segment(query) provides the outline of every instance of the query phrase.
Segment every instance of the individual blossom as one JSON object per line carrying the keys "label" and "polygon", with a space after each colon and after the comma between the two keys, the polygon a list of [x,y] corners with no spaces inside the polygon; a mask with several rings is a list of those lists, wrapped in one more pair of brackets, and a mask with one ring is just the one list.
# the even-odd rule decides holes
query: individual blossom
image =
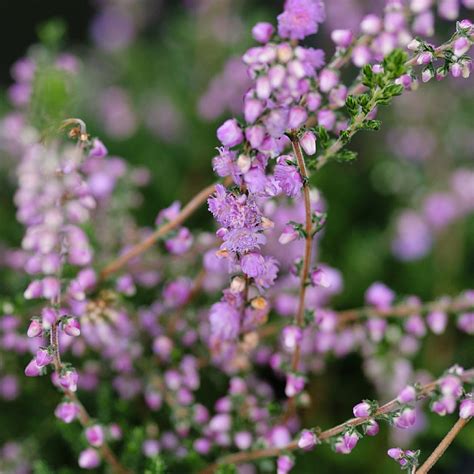
{"label": "individual blossom", "polygon": [[314,448],[318,442],[318,440],[316,436],[312,431],[306,429],[302,431],[298,440],[298,447],[301,449],[306,450],[310,450]]}
{"label": "individual blossom", "polygon": [[468,419],[474,416],[474,401],[472,397],[472,393],[466,397],[466,398],[461,401],[459,408],[459,414],[460,418],[467,419]]}
{"label": "individual blossom", "polygon": [[79,407],[75,403],[71,402],[63,402],[58,405],[55,410],[55,416],[60,419],[66,423],[70,423],[75,420],[79,413]]}
{"label": "individual blossom", "polygon": [[415,424],[416,418],[416,413],[414,409],[410,408],[404,408],[394,417],[393,422],[396,427],[401,429],[405,429],[409,428]]}
{"label": "individual blossom", "polygon": [[319,0],[286,0],[283,13],[278,16],[278,33],[280,37],[292,39],[303,39],[307,36],[318,32],[318,24],[325,20],[325,11],[323,2]]}
{"label": "individual blossom", "polygon": [[365,294],[365,299],[368,304],[376,307],[382,309],[388,309],[392,303],[395,297],[395,293],[389,288],[384,284],[379,282],[375,282],[368,288]]}
{"label": "individual blossom", "polygon": [[379,430],[379,424],[374,420],[370,420],[365,424],[364,429],[364,431],[366,435],[371,436],[375,436],[378,434]]}
{"label": "individual blossom", "polygon": [[302,392],[305,386],[305,377],[300,375],[289,373],[287,377],[285,389],[285,395],[290,398],[293,397]]}
{"label": "individual blossom", "polygon": [[88,448],[80,453],[78,461],[79,466],[83,469],[94,469],[99,466],[101,462],[100,457],[96,449]]}
{"label": "individual blossom", "polygon": [[284,155],[278,159],[274,172],[274,176],[277,182],[285,194],[290,197],[295,197],[299,195],[303,185],[302,179],[297,167],[292,164],[288,164],[287,160],[293,161],[291,157]]}
{"label": "individual blossom", "polygon": [[359,438],[358,434],[354,432],[347,432],[342,436],[338,437],[335,443],[334,448],[337,453],[344,454],[350,454],[353,449],[354,449],[358,442]]}
{"label": "individual blossom", "polygon": [[371,405],[367,402],[365,401],[358,404],[353,407],[353,413],[355,417],[366,417],[370,416],[372,410]]}
{"label": "individual blossom", "polygon": [[282,455],[278,457],[277,462],[277,474],[287,474],[290,472],[294,465],[294,461],[292,457],[288,455]]}
{"label": "individual blossom", "polygon": [[104,442],[104,433],[103,428],[99,425],[93,425],[86,428],[85,433],[86,438],[89,444],[94,447],[101,447]]}
{"label": "individual blossom", "polygon": [[211,328],[211,334],[223,340],[233,340],[238,336],[240,325],[240,316],[239,311],[228,303],[224,302],[219,302],[212,305],[209,317]]}
{"label": "individual blossom", "polygon": [[225,146],[231,148],[243,142],[244,136],[242,130],[238,123],[235,119],[229,119],[220,126],[217,131],[217,137],[221,142]]}
{"label": "individual blossom", "polygon": [[415,402],[417,397],[416,396],[416,388],[408,384],[405,388],[400,391],[397,397],[397,401],[402,404],[407,404]]}

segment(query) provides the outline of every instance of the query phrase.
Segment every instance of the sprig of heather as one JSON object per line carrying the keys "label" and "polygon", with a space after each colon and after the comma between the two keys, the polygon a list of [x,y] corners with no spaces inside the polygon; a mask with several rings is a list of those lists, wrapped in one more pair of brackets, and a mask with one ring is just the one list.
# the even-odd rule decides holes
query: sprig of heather
{"label": "sprig of heather", "polygon": [[[85,181],[82,169],[88,158],[103,158],[108,152],[99,139],[89,139],[84,122],[78,119],[71,119],[64,122],[64,127],[74,126],[69,131],[69,136],[77,141],[77,145],[62,147],[59,141],[48,144],[36,144],[26,151],[18,170],[19,188],[14,199],[18,207],[18,218],[27,227],[22,246],[29,256],[24,266],[28,274],[42,276],[33,280],[25,291],[25,299],[40,299],[48,301],[41,311],[41,317],[32,319],[28,329],[28,337],[41,337],[46,345],[38,348],[36,355],[25,368],[25,374],[31,377],[45,374],[49,366],[53,366],[52,381],[65,394],[65,401],[56,408],[56,416],[67,423],[77,418],[84,427],[86,438],[91,446],[79,455],[79,466],[88,469],[99,466],[102,456],[118,474],[128,472],[120,464],[106,443],[104,429],[93,421],[77,397],[78,373],[72,365],[62,361],[60,341],[68,337],[78,337],[81,332],[79,321],[70,315],[70,309],[84,301],[86,292],[95,286],[96,280],[95,272],[90,267],[92,260],[92,249],[86,234],[81,227],[89,219],[91,210],[95,208],[96,203]],[[66,266],[76,268],[75,278],[66,278],[65,273]]]}
{"label": "sprig of heather", "polygon": [[[219,459],[217,463],[209,466],[201,471],[201,474],[214,473],[220,465],[237,464],[264,458],[286,456],[293,451],[300,450],[306,451],[314,449],[319,443],[326,442],[332,446],[335,451],[344,454],[349,454],[356,446],[358,442],[364,435],[375,436],[378,432],[377,421],[384,421],[390,424],[400,424],[400,416],[408,420],[409,425],[413,424],[415,419],[412,407],[416,402],[429,398],[435,398],[452,377],[455,379],[457,393],[456,404],[463,397],[464,389],[464,384],[471,384],[474,379],[474,369],[464,370],[456,366],[447,371],[445,375],[437,380],[424,385],[414,385],[412,394],[408,397],[406,388],[400,393],[398,397],[380,406],[375,401],[365,401],[356,405],[353,410],[355,417],[327,430],[322,431],[318,428],[302,430],[298,438],[281,447],[271,447],[227,455]],[[416,452],[410,452],[408,456],[401,451],[396,453],[389,449],[389,455],[399,460],[404,459]],[[469,416],[460,417],[464,420],[469,420],[472,416],[472,407]],[[464,401],[461,401],[460,410],[462,414]],[[472,402],[471,398],[465,397]]]}

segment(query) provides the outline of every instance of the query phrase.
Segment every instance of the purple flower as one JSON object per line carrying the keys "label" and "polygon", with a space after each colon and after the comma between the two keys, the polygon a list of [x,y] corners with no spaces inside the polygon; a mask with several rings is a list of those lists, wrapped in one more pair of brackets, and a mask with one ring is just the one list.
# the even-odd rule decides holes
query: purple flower
{"label": "purple flower", "polygon": [[91,148],[89,152],[89,157],[101,158],[106,156],[108,152],[108,151],[104,144],[98,138],[94,138],[96,139],[93,139]]}
{"label": "purple flower", "polygon": [[287,376],[285,391],[286,397],[293,397],[298,394],[302,392],[305,386],[305,377],[290,373]]}
{"label": "purple flower", "polygon": [[466,419],[470,418],[474,416],[474,401],[472,398],[472,394],[467,398],[463,399],[460,404],[459,413],[460,418]]}
{"label": "purple flower", "polygon": [[60,419],[66,423],[70,423],[76,418],[79,413],[79,407],[75,403],[69,402],[63,402],[56,407],[55,412],[55,416]]}
{"label": "purple flower", "polygon": [[352,31],[343,29],[338,29],[333,31],[332,30],[331,37],[332,41],[338,46],[343,48],[347,48],[351,43],[353,39]]}
{"label": "purple flower", "polygon": [[278,263],[276,259],[272,257],[266,256],[265,259],[264,266],[261,273],[259,275],[255,280],[255,283],[259,289],[267,289],[273,286],[278,274]]}
{"label": "purple flower", "polygon": [[311,284],[316,287],[329,288],[330,288],[331,284],[330,278],[322,268],[317,268],[312,271],[310,275]]}
{"label": "purple flower", "polygon": [[459,316],[457,322],[457,326],[460,330],[465,332],[470,335],[474,335],[474,312],[469,312],[471,313],[464,313]]}
{"label": "purple flower", "polygon": [[297,39],[301,40],[307,36],[318,32],[318,24],[325,20],[325,11],[323,2],[319,0],[286,0],[284,10],[278,17],[278,34],[283,38]]}
{"label": "purple flower", "polygon": [[444,396],[434,401],[431,405],[431,411],[435,413],[440,416],[445,416],[446,414],[450,414],[454,412],[456,408],[456,399],[452,397],[448,396]]}
{"label": "purple flower", "polygon": [[285,194],[290,197],[294,197],[298,196],[303,186],[302,178],[298,170],[295,166],[286,163],[286,159],[287,160],[292,158],[283,154],[278,160],[278,163],[275,167],[274,173],[274,177]]}
{"label": "purple flower", "polygon": [[264,257],[260,254],[255,252],[251,252],[246,254],[242,257],[240,262],[242,270],[248,277],[255,278],[259,277],[263,273],[265,269],[265,261]]}
{"label": "purple flower", "polygon": [[93,425],[86,428],[85,433],[86,438],[89,444],[94,447],[101,447],[104,441],[104,433],[102,427],[99,425]]}
{"label": "purple flower", "polygon": [[24,372],[26,376],[30,377],[34,377],[42,375],[42,370],[37,364],[35,359],[32,359],[26,367]]}
{"label": "purple flower", "polygon": [[65,333],[70,336],[75,337],[79,336],[81,332],[80,328],[80,324],[78,320],[75,318],[67,318],[64,323],[63,322],[62,328]]}
{"label": "purple flower", "polygon": [[191,247],[193,243],[193,237],[191,233],[187,227],[183,227],[178,230],[175,236],[166,240],[165,245],[166,249],[173,255],[181,255],[187,252]]}
{"label": "purple flower", "polygon": [[142,451],[145,456],[151,458],[157,456],[160,452],[160,445],[158,440],[154,439],[147,439],[143,442],[142,447]]}
{"label": "purple flower", "polygon": [[438,335],[443,333],[447,327],[448,318],[446,313],[441,311],[433,311],[426,316],[426,321],[429,327],[433,333]]}
{"label": "purple flower", "polygon": [[244,136],[242,131],[236,119],[229,119],[220,126],[217,131],[217,137],[221,142],[225,146],[231,148],[243,142]]}
{"label": "purple flower", "polygon": [[73,369],[67,369],[67,370],[60,374],[58,380],[59,383],[61,387],[67,390],[74,392],[77,390],[78,375],[76,371]]}
{"label": "purple flower", "polygon": [[293,468],[294,464],[294,460],[288,455],[282,455],[278,457],[277,462],[277,474],[286,474]]}
{"label": "purple flower", "polygon": [[81,452],[79,456],[78,462],[79,466],[83,469],[93,469],[99,466],[101,461],[98,453],[95,449],[91,448],[87,448],[87,449]]}
{"label": "purple flower", "polygon": [[367,434],[369,436],[375,436],[378,434],[379,430],[379,424],[374,420],[369,420],[365,426],[365,434]]}
{"label": "purple flower", "polygon": [[413,386],[409,385],[407,385],[398,395],[397,399],[399,403],[404,404],[412,403],[412,402],[416,401],[416,390]]}
{"label": "purple flower", "polygon": [[284,245],[289,243],[297,239],[299,236],[298,232],[295,229],[293,225],[289,224],[287,224],[283,229],[283,230],[278,240],[280,244]]}
{"label": "purple flower", "polygon": [[410,408],[404,408],[394,419],[394,424],[397,428],[404,429],[411,428],[409,427],[413,426],[416,420],[416,413],[414,409]]}
{"label": "purple flower", "polygon": [[353,413],[355,417],[366,417],[370,416],[371,412],[371,407],[369,403],[365,402],[361,402],[353,407]]}
{"label": "purple flower", "polygon": [[248,431],[240,431],[234,434],[234,442],[236,446],[239,450],[246,450],[251,446],[252,442],[252,436],[250,432]]}
{"label": "purple flower", "polygon": [[274,32],[274,28],[272,24],[267,22],[258,22],[252,29],[252,35],[255,40],[261,43],[267,43],[271,38]]}
{"label": "purple flower", "polygon": [[314,155],[316,152],[316,137],[313,132],[309,131],[306,131],[300,139],[299,141],[301,146],[307,155]]}
{"label": "purple flower", "polygon": [[375,282],[366,290],[365,297],[366,303],[381,309],[388,309],[392,303],[395,297],[394,292],[384,284],[379,282]]}
{"label": "purple flower", "polygon": [[266,244],[266,238],[261,232],[246,228],[237,228],[226,233],[223,238],[224,242],[221,247],[221,249],[239,253],[245,253],[260,248],[260,245]]}
{"label": "purple flower", "polygon": [[306,450],[310,450],[314,448],[318,442],[316,435],[311,431],[306,429],[301,432],[298,442],[298,448]]}
{"label": "purple flower", "polygon": [[288,352],[293,353],[298,345],[301,341],[303,336],[301,328],[297,326],[293,325],[291,326],[287,326],[283,328],[281,335],[282,343],[284,347]]}
{"label": "purple flower", "polygon": [[457,376],[449,374],[445,376],[440,380],[439,385],[441,392],[444,396],[448,396],[458,398],[461,396],[463,387],[462,381]]}
{"label": "purple flower", "polygon": [[349,454],[354,449],[358,442],[359,438],[356,433],[346,433],[341,437],[339,437],[335,444],[335,449],[337,453],[345,454]]}
{"label": "purple flower", "polygon": [[35,356],[36,365],[40,368],[44,367],[48,365],[53,361],[53,357],[47,349],[41,348],[37,350],[36,357]]}
{"label": "purple flower", "polygon": [[240,323],[240,316],[239,311],[228,303],[224,302],[218,302],[211,306],[209,318],[211,326],[211,334],[223,340],[235,340],[239,333]]}
{"label": "purple flower", "polygon": [[173,281],[166,285],[163,291],[163,296],[165,303],[168,307],[178,307],[186,303],[190,293],[192,285],[192,283],[190,279],[182,277]]}
{"label": "purple flower", "polygon": [[42,332],[42,325],[40,320],[35,318],[31,320],[30,324],[27,331],[27,336],[31,338],[33,338],[39,336]]}

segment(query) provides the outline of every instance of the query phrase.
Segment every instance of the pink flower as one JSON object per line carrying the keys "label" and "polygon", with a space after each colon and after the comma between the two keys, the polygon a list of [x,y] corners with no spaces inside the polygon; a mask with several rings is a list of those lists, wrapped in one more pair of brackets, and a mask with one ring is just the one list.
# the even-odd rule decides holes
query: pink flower
{"label": "pink flower", "polygon": [[371,412],[371,407],[369,403],[365,402],[361,402],[353,407],[353,413],[355,417],[366,417],[370,416]]}
{"label": "pink flower", "polygon": [[345,454],[349,454],[354,449],[358,442],[359,438],[356,433],[346,433],[341,437],[339,437],[335,444],[335,449],[337,453]]}
{"label": "pink flower", "polygon": [[313,132],[309,131],[306,131],[300,139],[299,141],[301,146],[307,155],[314,155],[316,152],[316,137]]}
{"label": "pink flower", "polygon": [[217,131],[217,136],[223,145],[231,148],[239,144],[243,141],[244,137],[242,130],[238,123],[235,119],[229,119],[220,126]]}
{"label": "pink flower", "polygon": [[400,392],[397,398],[397,399],[401,404],[405,404],[414,402],[416,399],[416,390],[413,386],[409,385],[408,385]]}
{"label": "pink flower", "polygon": [[261,43],[267,43],[271,38],[274,32],[274,28],[272,24],[267,22],[258,22],[252,29],[252,35],[255,40]]}
{"label": "pink flower", "polygon": [[460,418],[466,419],[470,418],[474,416],[474,400],[472,399],[472,395],[467,398],[463,399],[460,404],[459,414]]}
{"label": "pink flower", "polygon": [[77,416],[79,412],[79,407],[75,404],[71,402],[63,402],[56,407],[55,412],[55,416],[60,419],[66,423],[71,423]]}
{"label": "pink flower", "polygon": [[408,408],[404,408],[399,414],[399,415],[394,418],[394,423],[397,428],[404,429],[411,428],[409,427],[413,426],[416,420],[416,414],[414,409]]}
{"label": "pink flower", "polygon": [[94,425],[86,428],[85,433],[86,438],[89,444],[94,447],[101,447],[104,441],[104,433],[102,427],[99,425]]}
{"label": "pink flower", "polygon": [[284,12],[278,16],[278,33],[282,38],[299,39],[303,39],[307,36],[318,32],[318,23],[322,23],[325,19],[325,11],[323,2],[319,0],[287,0],[285,3]]}
{"label": "pink flower", "polygon": [[86,469],[93,469],[99,466],[101,461],[98,452],[92,448],[88,448],[80,453],[78,463],[81,468]]}
{"label": "pink flower", "polygon": [[315,447],[318,441],[316,436],[312,431],[304,429],[301,433],[300,437],[298,441],[298,448],[306,450],[310,450]]}

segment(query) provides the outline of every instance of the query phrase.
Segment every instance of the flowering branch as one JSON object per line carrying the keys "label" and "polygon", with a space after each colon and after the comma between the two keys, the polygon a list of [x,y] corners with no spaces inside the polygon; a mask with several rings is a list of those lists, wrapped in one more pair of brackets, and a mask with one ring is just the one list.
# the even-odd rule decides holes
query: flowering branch
{"label": "flowering branch", "polygon": [[176,218],[164,224],[149,236],[113,261],[104,267],[100,273],[100,278],[105,279],[122,268],[132,259],[143,253],[155,244],[158,240],[169,232],[177,227],[187,220],[215,191],[216,184],[212,184],[197,193],[179,213]]}
{"label": "flowering branch", "polygon": [[[278,456],[284,452],[297,450],[299,446],[297,439],[284,446],[276,448],[277,447],[266,448],[249,452],[240,452],[222,457],[218,462],[207,467],[199,473],[202,474],[210,474],[216,471],[219,465],[232,464],[238,464],[249,461],[253,461],[264,458]],[[368,416],[363,416],[350,419],[336,426],[321,432],[317,436],[317,441],[325,441],[343,432],[348,428],[352,428],[368,422]],[[394,412],[400,408],[400,404],[397,397],[378,408],[370,417],[375,418]],[[423,399],[436,390],[442,379],[441,378],[420,387],[416,397],[417,401]],[[459,378],[463,382],[470,382],[474,377],[474,368],[465,371]],[[443,453],[452,440],[451,440],[442,451],[438,457]],[[316,427],[315,431],[318,431]]]}
{"label": "flowering branch", "polygon": [[460,432],[467,424],[472,418],[459,418],[450,430],[432,453],[428,458],[418,470],[416,470],[416,474],[425,474],[431,470],[431,469],[444,453],[456,437]]}

